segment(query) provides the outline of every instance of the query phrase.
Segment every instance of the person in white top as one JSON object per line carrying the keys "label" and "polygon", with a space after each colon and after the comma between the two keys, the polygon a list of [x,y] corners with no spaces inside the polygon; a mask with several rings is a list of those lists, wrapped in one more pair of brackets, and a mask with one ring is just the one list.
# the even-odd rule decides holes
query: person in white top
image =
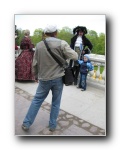
{"label": "person in white top", "polygon": [[[76,51],[78,54],[78,58],[81,60],[83,60],[85,54],[89,54],[91,51],[93,46],[92,45],[90,41],[86,38],[85,34],[87,34],[87,28],[83,26],[78,26],[73,29],[73,34],[75,34],[75,36],[71,38],[71,45],[70,45],[72,49]],[[70,60],[70,67],[72,67],[73,65],[75,76],[74,85],[77,85],[78,76],[79,72],[79,64],[76,62],[72,60]],[[87,49],[86,47],[87,45]]]}

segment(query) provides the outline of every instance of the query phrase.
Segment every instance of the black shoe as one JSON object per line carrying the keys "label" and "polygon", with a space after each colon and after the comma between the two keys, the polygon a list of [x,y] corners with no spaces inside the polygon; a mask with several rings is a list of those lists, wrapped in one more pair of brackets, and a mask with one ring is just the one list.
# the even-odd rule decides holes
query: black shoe
{"label": "black shoe", "polygon": [[50,128],[49,131],[54,132],[55,130],[55,128]]}
{"label": "black shoe", "polygon": [[76,87],[82,89],[82,87],[78,86]]}
{"label": "black shoe", "polygon": [[78,80],[74,79],[74,85],[77,85],[77,81]]}
{"label": "black shoe", "polygon": [[77,82],[74,82],[74,85],[77,85]]}
{"label": "black shoe", "polygon": [[24,131],[28,131],[29,129],[29,128],[23,125],[22,124],[22,128]]}
{"label": "black shoe", "polygon": [[81,89],[81,91],[85,91],[85,89]]}

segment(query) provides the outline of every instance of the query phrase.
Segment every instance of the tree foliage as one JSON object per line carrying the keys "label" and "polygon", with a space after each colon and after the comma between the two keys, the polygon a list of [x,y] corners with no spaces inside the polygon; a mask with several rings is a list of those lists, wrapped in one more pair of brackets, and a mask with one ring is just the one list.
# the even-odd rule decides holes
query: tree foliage
{"label": "tree foliage", "polygon": [[34,32],[33,36],[31,38],[32,43],[35,45],[42,40],[42,35],[43,31],[40,27],[40,29],[36,29]]}
{"label": "tree foliage", "polygon": [[57,35],[58,38],[66,41],[67,42],[69,43],[67,44],[70,44],[72,36],[73,36],[72,31],[69,27],[63,27],[62,29],[58,31],[58,37]]}
{"label": "tree foliage", "polygon": [[92,53],[97,54],[105,55],[105,34],[104,33],[100,33],[99,35],[94,31],[93,30],[89,30],[87,35],[86,36],[91,42],[93,46]]}
{"label": "tree foliage", "polygon": [[[100,33],[99,36],[96,31],[92,30],[88,30],[88,34],[86,34],[86,36],[91,42],[93,46],[92,53],[97,54],[105,55],[105,35],[104,33]],[[60,39],[64,40],[70,44],[71,38],[74,36],[72,32],[72,31],[73,30],[68,27],[64,27],[60,30],[58,30],[58,36],[56,36]],[[42,40],[42,37],[43,29],[39,28],[40,29],[35,29],[34,34],[30,37],[33,44],[36,46],[36,44]],[[20,45],[20,43],[24,35],[23,32],[23,30],[19,29],[18,32],[18,38],[16,40],[17,45]]]}
{"label": "tree foliage", "polygon": [[24,36],[24,30],[20,29],[17,30],[18,34],[18,37],[16,39],[16,44],[19,45],[20,45],[20,43],[22,39]]}

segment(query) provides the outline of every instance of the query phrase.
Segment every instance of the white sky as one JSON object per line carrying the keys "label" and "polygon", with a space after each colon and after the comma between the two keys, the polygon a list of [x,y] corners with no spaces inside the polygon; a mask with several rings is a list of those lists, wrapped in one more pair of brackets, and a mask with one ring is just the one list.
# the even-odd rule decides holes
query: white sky
{"label": "white sky", "polygon": [[16,14],[15,17],[15,26],[16,24],[18,29],[21,28],[22,30],[29,29],[31,33],[31,35],[33,34],[34,30],[40,28],[44,29],[47,24],[56,24],[59,30],[60,29],[63,27],[67,26],[72,29],[77,26],[79,25],[82,26],[86,26],[87,28],[87,29],[96,31],[98,34],[102,32],[103,33],[107,32],[106,31],[106,16],[104,15],[20,15]]}

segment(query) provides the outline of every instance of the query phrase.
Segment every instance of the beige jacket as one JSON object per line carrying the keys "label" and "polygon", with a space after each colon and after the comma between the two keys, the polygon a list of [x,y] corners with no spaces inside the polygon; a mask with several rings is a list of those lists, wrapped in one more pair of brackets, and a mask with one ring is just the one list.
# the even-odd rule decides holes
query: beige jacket
{"label": "beige jacket", "polygon": [[[34,55],[32,66],[32,70],[35,76],[40,80],[46,81],[48,80],[52,80],[63,76],[64,74],[64,69],[61,67],[59,65],[53,58],[48,51],[43,41],[41,41],[36,45],[36,49]],[[78,58],[78,54],[72,49],[71,49],[69,45],[66,41],[62,40],[53,37],[49,37],[45,39],[47,40],[48,45],[55,56],[64,64],[65,64],[66,60],[69,59],[77,60]]]}

